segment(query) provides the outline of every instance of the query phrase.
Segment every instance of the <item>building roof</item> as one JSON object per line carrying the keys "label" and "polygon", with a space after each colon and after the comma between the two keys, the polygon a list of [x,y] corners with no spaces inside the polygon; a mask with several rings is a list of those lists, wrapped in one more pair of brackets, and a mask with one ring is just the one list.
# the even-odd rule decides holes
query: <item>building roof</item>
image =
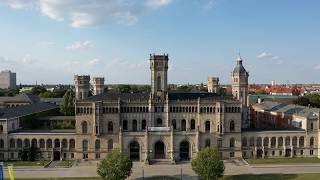
{"label": "building roof", "polygon": [[29,115],[46,111],[58,108],[58,106],[51,103],[39,102],[40,103],[36,103],[28,105],[15,107],[10,108],[6,108],[0,109],[0,119],[8,119],[17,117],[21,117]]}
{"label": "building roof", "polygon": [[[106,101],[114,101],[119,99],[122,100],[129,101],[127,100],[134,101],[148,101],[151,94],[147,93],[111,93],[107,92],[102,94],[89,97],[83,100],[78,101],[81,102],[85,102]],[[177,100],[175,101],[182,100],[196,100],[199,98],[207,100],[233,100],[233,98],[232,97],[228,97],[220,96],[215,93],[201,92],[188,93],[174,92],[169,92],[168,96],[170,101],[171,100]]]}
{"label": "building roof", "polygon": [[74,129],[18,129],[14,131],[9,132],[11,133],[10,134],[14,133],[15,134],[58,134],[62,133],[60,134],[69,133],[74,133],[77,131]]}
{"label": "building roof", "polygon": [[263,102],[255,104],[251,107],[261,109],[265,111],[280,113],[282,113],[286,115],[294,115],[308,118],[309,119],[314,118],[318,118],[320,111],[320,109],[318,108],[312,108],[298,105],[292,104],[285,104],[277,102],[267,101],[263,101]]}
{"label": "building roof", "polygon": [[241,57],[239,56],[241,58],[238,58],[236,67],[234,68],[233,72],[234,74],[245,75],[247,76],[248,74],[244,67],[243,66]]}
{"label": "building roof", "polygon": [[7,96],[5,97],[0,97],[0,102],[28,102],[32,104],[33,103],[35,103],[39,101],[39,98],[37,96],[23,93],[12,97]]}
{"label": "building roof", "polygon": [[44,116],[46,117],[42,117],[36,118],[39,120],[46,121],[51,120],[49,121],[54,120],[75,120],[75,116]]}

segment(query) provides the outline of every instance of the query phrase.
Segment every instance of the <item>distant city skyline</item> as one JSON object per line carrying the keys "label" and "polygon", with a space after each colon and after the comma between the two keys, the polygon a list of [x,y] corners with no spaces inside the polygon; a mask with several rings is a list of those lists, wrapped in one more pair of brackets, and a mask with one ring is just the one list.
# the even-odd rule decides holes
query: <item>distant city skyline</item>
{"label": "distant city skyline", "polygon": [[285,0],[281,1],[273,0],[264,1],[246,0],[237,1],[233,0],[117,0],[112,1],[96,0],[89,1],[41,0],[0,0],[0,7],[0,71],[8,69],[17,73],[17,83],[28,84],[63,84],[72,84],[74,75],[88,74],[92,76],[104,76],[107,84],[146,84],[150,83],[149,54],[154,53],[158,54],[169,53],[169,83],[206,83],[208,78],[212,76],[219,77],[221,84],[230,84],[230,74],[236,64],[236,60],[239,50],[243,59],[243,63],[250,76],[249,83],[270,83],[274,81],[280,84],[293,83],[320,83],[320,25],[318,21],[320,17],[320,2],[315,0],[295,1]]}

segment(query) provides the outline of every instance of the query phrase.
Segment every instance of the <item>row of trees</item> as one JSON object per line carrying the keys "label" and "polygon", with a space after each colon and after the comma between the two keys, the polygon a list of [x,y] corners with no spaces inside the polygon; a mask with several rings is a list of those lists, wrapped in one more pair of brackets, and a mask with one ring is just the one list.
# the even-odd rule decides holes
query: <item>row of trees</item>
{"label": "row of trees", "polygon": [[295,102],[295,104],[296,104],[304,106],[308,106],[320,108],[320,94],[307,94],[307,95],[299,97]]}
{"label": "row of trees", "polygon": [[[106,180],[124,180],[131,175],[132,169],[133,164],[129,157],[118,151],[113,151],[112,153],[108,154],[106,158],[101,161],[98,165],[97,172],[99,176]],[[196,158],[192,161],[191,165],[194,172],[198,174],[202,179],[207,180],[214,180],[219,178],[223,176],[225,168],[223,163],[217,150],[210,148],[205,148],[198,153]]]}

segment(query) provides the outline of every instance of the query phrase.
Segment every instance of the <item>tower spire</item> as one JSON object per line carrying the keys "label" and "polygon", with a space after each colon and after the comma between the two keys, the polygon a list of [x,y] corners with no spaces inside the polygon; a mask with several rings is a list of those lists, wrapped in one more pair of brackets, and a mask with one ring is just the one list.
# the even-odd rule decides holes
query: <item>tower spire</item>
{"label": "tower spire", "polygon": [[237,61],[242,61],[240,50],[239,48],[238,54]]}

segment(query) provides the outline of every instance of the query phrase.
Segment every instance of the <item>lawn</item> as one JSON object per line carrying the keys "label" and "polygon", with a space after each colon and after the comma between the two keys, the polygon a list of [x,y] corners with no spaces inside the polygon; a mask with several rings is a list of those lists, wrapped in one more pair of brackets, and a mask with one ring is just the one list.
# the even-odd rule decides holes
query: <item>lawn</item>
{"label": "lawn", "polygon": [[59,167],[71,167],[73,165],[74,161],[60,161],[58,165],[56,166]]}
{"label": "lawn", "polygon": [[320,163],[320,159],[316,158],[277,158],[273,159],[271,158],[269,159],[249,159],[246,161],[250,164],[299,164],[316,163]]}
{"label": "lawn", "polygon": [[50,161],[6,161],[8,162],[4,162],[4,165],[5,167],[9,165],[10,164],[11,164],[15,167],[16,166],[43,166],[49,162]]}

